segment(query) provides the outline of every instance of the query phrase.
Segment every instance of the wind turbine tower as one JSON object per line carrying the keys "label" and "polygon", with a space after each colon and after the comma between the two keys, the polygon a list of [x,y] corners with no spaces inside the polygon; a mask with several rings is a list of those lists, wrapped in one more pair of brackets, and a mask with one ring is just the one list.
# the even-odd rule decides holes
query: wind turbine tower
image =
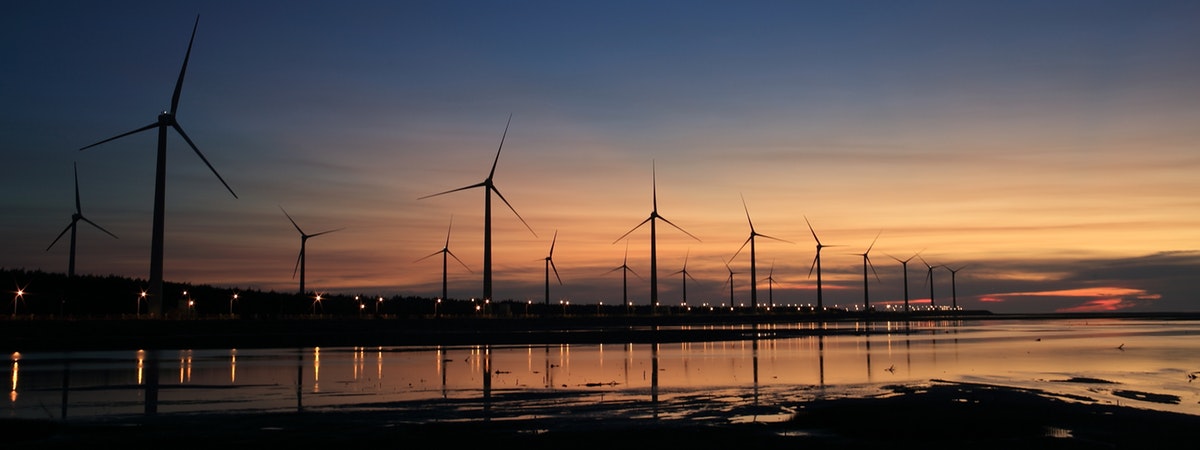
{"label": "wind turbine tower", "polygon": [[750,254],[751,304],[753,310],[757,311],[758,307],[757,293],[756,256],[755,241],[755,237],[760,237],[791,243],[782,239],[757,233],[750,218],[747,206],[743,195],[742,200],[750,230],[749,236],[731,259],[735,258],[748,243],[750,247]]}
{"label": "wind turbine tower", "polygon": [[878,274],[869,258],[869,252],[877,241],[879,234],[877,235],[870,245],[861,255],[863,259],[864,294],[864,311],[870,311],[869,295],[868,266],[872,272],[874,272],[878,282],[879,280]]}
{"label": "wind turbine tower", "polygon": [[111,236],[117,239],[117,236],[83,216],[81,210],[81,205],[78,181],[77,168],[76,164],[75,171],[75,212],[72,216],[71,221],[56,238],[46,249],[47,252],[60,240],[67,231],[70,231],[69,256],[68,277],[72,278],[75,276],[76,258],[76,243],[77,225],[79,221],[83,221]]}
{"label": "wind turbine tower", "polygon": [[816,242],[816,253],[810,271],[809,276],[811,276],[815,267],[817,278],[817,311],[823,311],[823,293],[821,263],[821,250],[826,247],[832,247],[836,245],[823,245],[806,216],[805,217],[806,223]]}
{"label": "wind turbine tower", "polygon": [[910,312],[909,295],[909,288],[907,267],[907,263],[912,259],[918,255],[914,254],[908,258],[903,260],[890,255],[889,256],[902,264],[904,285],[904,308],[905,312]]}
{"label": "wind turbine tower", "polygon": [[656,222],[660,220],[677,229],[690,237],[700,242],[700,239],[689,233],[659,214],[657,210],[656,177],[652,161],[652,210],[649,217],[617,239],[613,243],[618,242],[646,223],[650,223],[651,273],[651,295],[650,303],[652,307],[658,307],[657,263],[657,245]]}
{"label": "wind turbine tower", "polygon": [[556,230],[552,239],[552,243],[549,250],[548,256],[544,258],[545,262],[545,305],[550,305],[550,295],[549,290],[550,282],[549,275],[552,269],[560,285],[562,284],[561,280],[552,259],[556,240],[557,232]]}
{"label": "wind turbine tower", "polygon": [[422,197],[417,200],[469,189],[478,188],[483,188],[485,196],[485,207],[483,271],[483,296],[485,302],[491,301],[493,292],[492,259],[492,206],[492,192],[500,198],[536,238],[536,233],[505,198],[495,185],[493,179],[498,161],[512,116],[510,114],[498,149],[488,176],[482,182]]}
{"label": "wind turbine tower", "polygon": [[306,234],[282,207],[280,208],[299,233],[301,237],[301,247],[298,256],[296,265],[293,276],[295,277],[298,270],[299,275],[299,295],[306,295],[305,284],[306,250],[306,243],[308,239],[336,231],[342,230],[341,228],[319,232],[314,234]]}
{"label": "wind turbine tower", "polygon": [[[173,128],[187,143],[235,198],[238,197],[184,131],[176,118],[182,87],[194,39],[198,25],[199,16],[197,16],[179,76],[175,85],[169,111],[160,112],[155,122],[137,129],[82,147],[80,151],[111,141],[140,132],[157,128],[158,132],[154,206],[150,269],[149,312],[153,315],[161,314],[163,310],[163,242],[165,223],[165,188],[166,166],[166,147],[168,128]],[[180,297],[178,309],[182,311],[186,308],[186,300]]]}
{"label": "wind turbine tower", "polygon": [[450,251],[448,247],[450,235],[450,230],[452,226],[452,217],[448,228],[446,240],[443,249],[420,258],[413,263],[415,263],[438,254],[443,254],[443,262],[442,266],[443,270],[442,283],[442,293],[441,300],[447,300],[448,292],[448,257],[452,257],[461,264],[464,268],[473,273],[469,267]]}

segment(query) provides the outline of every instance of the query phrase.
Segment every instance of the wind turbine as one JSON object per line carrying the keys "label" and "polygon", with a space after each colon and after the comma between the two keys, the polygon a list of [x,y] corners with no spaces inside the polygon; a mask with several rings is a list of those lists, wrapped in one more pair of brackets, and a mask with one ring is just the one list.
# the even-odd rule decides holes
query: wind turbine
{"label": "wind turbine", "polygon": [[549,290],[550,282],[549,275],[552,269],[560,285],[562,284],[561,280],[552,259],[556,239],[557,231],[556,231],[552,239],[552,243],[547,257],[544,258],[545,262],[545,304],[550,305],[550,297]]}
{"label": "wind turbine", "polygon": [[657,208],[656,179],[653,161],[652,164],[652,210],[648,218],[644,220],[613,242],[614,244],[627,236],[640,227],[648,222],[650,223],[651,237],[650,243],[651,253],[651,297],[650,302],[652,307],[657,307],[658,303],[657,271],[656,230],[656,224],[657,220],[661,220],[698,241],[699,239],[658,214]]}
{"label": "wind turbine", "polygon": [[952,308],[957,310],[956,287],[956,282],[955,280],[957,272],[961,270],[967,266],[962,266],[953,269],[947,266],[943,266],[951,273],[952,279]]}
{"label": "wind turbine", "polygon": [[877,272],[874,267],[869,258],[869,252],[873,247],[881,233],[880,232],[864,252],[860,254],[863,259],[864,293],[864,311],[869,311],[870,309],[869,299],[868,266],[875,275],[877,281],[880,281]]}
{"label": "wind turbine", "polygon": [[927,276],[925,281],[928,285],[930,290],[930,306],[932,310],[935,306],[934,296],[934,292],[933,273],[935,268],[942,267],[941,265],[931,265],[918,255],[918,257],[922,262],[923,264],[927,266]]}
{"label": "wind turbine", "polygon": [[837,245],[824,245],[818,237],[806,216],[805,217],[806,223],[816,242],[816,252],[812,266],[810,266],[810,271],[809,276],[811,276],[815,267],[815,269],[817,276],[817,311],[823,311],[823,294],[822,285],[821,262],[821,250],[826,247],[832,247]]}
{"label": "wind turbine", "polygon": [[299,274],[299,292],[302,296],[306,293],[305,288],[305,273],[306,251],[306,243],[308,239],[318,236],[336,231],[342,230],[342,228],[324,231],[313,234],[306,234],[282,207],[280,206],[281,209],[300,234],[301,238],[301,245],[293,275],[295,277],[297,269]]}
{"label": "wind turbine", "polygon": [[[163,285],[163,260],[164,244],[166,155],[167,129],[172,127],[187,143],[235,198],[238,197],[183,130],[176,118],[182,87],[199,19],[197,15],[182,67],[173,92],[170,109],[159,114],[155,122],[137,129],[82,147],[80,151],[111,141],[147,130],[158,128],[156,175],[155,180],[155,190],[151,252],[149,307],[152,314],[162,313]],[[181,310],[185,308],[184,301],[181,297],[179,306]]]}
{"label": "wind turbine", "polygon": [[773,303],[773,285],[775,281],[773,275],[774,261],[773,261],[768,277],[765,279],[768,281],[769,293],[769,308],[773,308],[774,304]]}
{"label": "wind turbine", "polygon": [[76,250],[76,242],[77,224],[81,220],[93,226],[116,239],[117,236],[88,219],[82,215],[77,170],[77,163],[75,170],[75,212],[72,216],[71,221],[56,238],[45,250],[48,251],[61,239],[66,232],[70,231],[69,261],[68,272],[68,276],[73,278],[75,274]]}
{"label": "wind turbine", "polygon": [[448,227],[446,241],[443,249],[425,256],[414,261],[415,263],[441,253],[443,256],[443,261],[442,294],[441,299],[446,300],[448,295],[447,291],[448,281],[448,260],[447,256],[452,257],[471,273],[471,269],[449,250],[448,246],[453,217],[451,217],[450,224]]}
{"label": "wind turbine", "polygon": [[633,273],[635,276],[640,277],[634,270],[627,265],[628,253],[628,242],[622,265],[608,271],[606,274],[621,270],[623,271],[623,303],[627,311],[631,306],[628,299],[628,288],[627,277],[628,273]]}
{"label": "wind turbine", "polygon": [[693,281],[698,282],[687,270],[687,262],[690,255],[690,249],[685,255],[685,260],[682,269],[672,274],[682,274],[682,301],[685,306],[687,303],[687,297],[686,295],[687,291],[686,287],[687,283],[686,282],[689,277],[693,279]]}
{"label": "wind turbine", "polygon": [[906,259],[902,260],[893,256],[887,255],[893,259],[894,259],[902,264],[903,269],[904,291],[904,306],[905,312],[910,312],[909,299],[908,279],[907,264],[908,262],[915,257],[917,257],[917,254],[915,254]]}
{"label": "wind turbine", "polygon": [[758,306],[757,297],[756,253],[755,246],[755,237],[761,237],[789,243],[792,242],[770,236],[757,233],[752,223],[744,197],[742,195],[742,200],[750,230],[749,236],[731,259],[735,258],[748,243],[750,247],[750,265],[751,293],[751,305],[753,310],[757,311]]}
{"label": "wind turbine", "polygon": [[483,275],[483,296],[485,302],[492,300],[492,229],[491,225],[492,219],[491,209],[493,192],[499,197],[531,232],[536,238],[536,233],[516,211],[514,207],[509,203],[495,185],[493,179],[498,161],[512,116],[510,114],[491,169],[487,177],[481,182],[463,187],[421,197],[417,200],[469,189],[478,188],[483,188],[485,196],[485,207]]}
{"label": "wind turbine", "polygon": [[729,273],[729,275],[725,283],[729,285],[730,293],[730,306],[731,308],[735,307],[734,290],[734,277],[735,273],[727,262],[724,263]]}

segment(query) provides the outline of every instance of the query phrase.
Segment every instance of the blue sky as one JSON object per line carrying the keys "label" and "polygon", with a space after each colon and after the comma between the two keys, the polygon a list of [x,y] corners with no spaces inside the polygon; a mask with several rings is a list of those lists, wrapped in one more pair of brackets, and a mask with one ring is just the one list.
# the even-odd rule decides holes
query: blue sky
{"label": "blue sky", "polygon": [[[293,272],[300,241],[281,206],[308,232],[345,228],[309,241],[306,283],[314,291],[439,296],[442,265],[420,257],[442,249],[451,220],[450,247],[473,271],[450,269],[452,298],[481,295],[483,193],[475,190],[418,200],[423,196],[479,182],[487,175],[511,114],[494,181],[533,232],[499,202],[493,212],[495,296],[543,302],[545,256],[556,231],[554,262],[564,283],[551,285],[552,301],[618,303],[622,295],[619,267],[629,247],[630,297],[641,305],[649,301],[649,232],[643,228],[614,243],[649,214],[656,181],[659,213],[701,240],[659,223],[659,301],[678,302],[683,261],[698,282],[688,286],[688,304],[729,303],[726,262],[735,272],[735,303],[749,303],[749,255],[738,250],[748,236],[747,210],[758,232],[791,242],[757,240],[758,301],[765,304],[768,272],[776,305],[815,301],[813,230],[830,246],[821,253],[826,305],[862,304],[862,253],[878,234],[870,255],[879,277],[869,276],[871,303],[892,304],[903,298],[900,259],[919,253],[930,265],[967,266],[955,278],[959,304],[1002,312],[1198,310],[1195,277],[1200,274],[1200,57],[1200,4],[1168,1],[915,2],[579,2],[78,2],[44,1],[0,5],[0,55],[6,63],[0,90],[0,150],[8,164],[0,223],[0,266],[66,272],[66,242],[45,250],[73,213],[72,165],[77,163],[84,215],[120,237],[80,227],[77,272],[147,276],[155,142],[152,131],[79,152],[83,146],[150,123],[168,106],[194,20],[201,17],[176,117],[239,198],[232,197],[179,137],[169,137],[165,279],[285,292],[297,288]],[[929,303],[926,267],[909,263],[910,297]],[[932,280],[938,305],[950,300],[949,271],[937,270]]]}

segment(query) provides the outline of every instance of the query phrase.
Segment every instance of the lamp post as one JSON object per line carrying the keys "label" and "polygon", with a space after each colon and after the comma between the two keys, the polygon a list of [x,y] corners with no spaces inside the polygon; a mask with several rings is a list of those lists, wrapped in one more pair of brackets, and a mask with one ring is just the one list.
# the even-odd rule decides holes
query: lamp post
{"label": "lamp post", "polygon": [[229,309],[229,313],[232,317],[233,311],[233,306],[234,302],[238,299],[238,295],[237,293],[233,293],[231,298],[230,300]]}

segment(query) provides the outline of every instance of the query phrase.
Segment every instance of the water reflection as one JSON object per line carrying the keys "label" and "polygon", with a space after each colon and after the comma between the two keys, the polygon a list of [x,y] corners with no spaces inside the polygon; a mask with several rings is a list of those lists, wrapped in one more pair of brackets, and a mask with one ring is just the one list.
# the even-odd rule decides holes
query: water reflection
{"label": "water reflection", "polygon": [[[1197,322],[1144,323],[1014,322],[938,322],[748,326],[745,341],[635,344],[619,344],[619,364],[614,364],[612,345],[582,345],[375,347],[375,370],[367,370],[367,347],[274,349],[177,350],[177,367],[160,367],[162,349],[127,352],[73,352],[12,355],[9,417],[39,418],[54,410],[61,418],[170,412],[259,410],[274,411],[358,407],[395,408],[415,402],[438,402],[467,410],[462,414],[486,420],[517,413],[531,403],[562,410],[572,404],[623,403],[641,409],[652,420],[681,413],[668,404],[687,398],[704,398],[756,407],[769,405],[769,395],[787,392],[820,395],[825,389],[879,383],[923,382],[933,379],[987,382],[1084,393],[1093,398],[1114,387],[1049,382],[1075,377],[1109,380],[1125,391],[1144,391],[1178,396],[1182,400],[1174,405],[1153,404],[1146,407],[1200,413],[1200,395],[1186,376],[1200,367],[1179,367],[1200,349]],[[777,326],[851,327],[852,333],[778,339],[771,337]]]}

